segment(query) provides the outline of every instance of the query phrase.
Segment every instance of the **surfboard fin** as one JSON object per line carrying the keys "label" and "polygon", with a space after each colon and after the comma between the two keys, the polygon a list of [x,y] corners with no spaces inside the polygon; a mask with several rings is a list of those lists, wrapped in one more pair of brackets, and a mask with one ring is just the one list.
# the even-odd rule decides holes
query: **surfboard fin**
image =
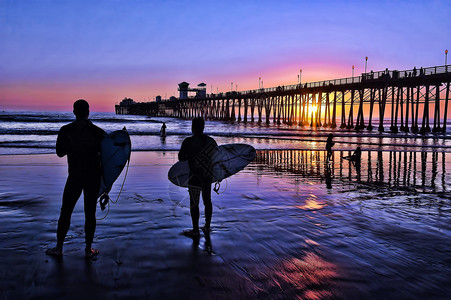
{"label": "surfboard fin", "polygon": [[102,211],[104,211],[110,199],[108,194],[106,193],[105,193],[100,197],[99,201],[100,205]]}

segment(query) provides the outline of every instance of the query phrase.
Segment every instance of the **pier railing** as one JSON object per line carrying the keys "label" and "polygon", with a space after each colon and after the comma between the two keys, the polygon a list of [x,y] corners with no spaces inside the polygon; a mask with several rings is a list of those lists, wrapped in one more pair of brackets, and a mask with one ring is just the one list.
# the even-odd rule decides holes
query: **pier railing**
{"label": "pier railing", "polygon": [[425,68],[404,70],[389,70],[363,73],[359,76],[312,82],[308,82],[299,84],[289,85],[267,88],[256,89],[237,92],[239,94],[244,94],[267,93],[280,91],[281,89],[287,91],[298,90],[302,88],[311,88],[335,85],[345,85],[366,82],[370,82],[376,80],[380,80],[399,79],[417,77],[429,75],[444,74],[451,72],[451,65],[444,65],[442,66],[437,66]]}
{"label": "pier railing", "polygon": [[[255,89],[240,91],[232,91],[217,93],[212,93],[206,94],[206,97],[211,99],[220,98],[227,96],[243,96],[257,94],[290,91],[296,91],[301,89],[331,86],[340,86],[381,81],[391,81],[409,78],[419,78],[432,75],[446,74],[451,72],[451,65],[445,65],[441,66],[437,66],[417,69],[416,68],[405,70],[390,70],[388,69],[381,71],[363,73],[359,76],[350,77],[327,80],[288,85],[282,85],[275,87]],[[183,100],[191,99],[192,100],[199,100],[203,99],[196,96],[190,96]],[[161,103],[175,100],[165,99]]]}

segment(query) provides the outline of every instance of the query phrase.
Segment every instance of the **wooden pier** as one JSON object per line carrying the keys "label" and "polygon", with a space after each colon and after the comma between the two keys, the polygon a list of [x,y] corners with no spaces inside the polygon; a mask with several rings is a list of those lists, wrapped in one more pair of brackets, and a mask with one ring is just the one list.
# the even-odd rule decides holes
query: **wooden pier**
{"label": "wooden pier", "polygon": [[116,114],[139,114],[155,116],[183,118],[203,117],[207,120],[219,120],[233,122],[250,122],[284,124],[299,126],[338,128],[358,130],[371,130],[376,129],[381,132],[388,129],[392,132],[446,132],[451,78],[451,66],[447,65],[401,71],[389,70],[366,73],[360,76],[300,84],[244,91],[213,94],[206,94],[201,97],[194,97],[146,103],[129,103],[125,105],[116,105]]}

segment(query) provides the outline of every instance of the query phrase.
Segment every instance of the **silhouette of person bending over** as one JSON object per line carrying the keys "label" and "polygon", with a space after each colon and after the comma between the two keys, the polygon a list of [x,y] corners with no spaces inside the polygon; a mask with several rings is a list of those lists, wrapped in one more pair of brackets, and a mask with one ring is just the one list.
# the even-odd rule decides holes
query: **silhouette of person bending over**
{"label": "silhouette of person bending over", "polygon": [[85,254],[87,258],[93,258],[97,255],[99,251],[91,248],[93,240],[96,224],[96,205],[100,186],[101,178],[100,145],[105,133],[102,129],[96,126],[88,119],[89,115],[89,105],[87,101],[80,99],[75,102],[73,106],[73,112],[76,117],[75,121],[62,127],[58,134],[56,145],[56,152],[59,157],[67,155],[68,167],[68,176],[63,194],[62,205],[57,230],[57,243],[56,247],[46,250],[46,254],[54,256],[62,256],[63,252],[63,244],[70,225],[71,217],[74,208],[83,190],[84,196],[85,228],[85,239],[86,243]]}
{"label": "silhouette of person bending over", "polygon": [[212,178],[212,159],[217,150],[218,146],[214,139],[208,136],[203,133],[205,124],[203,118],[197,117],[192,120],[192,131],[193,135],[184,140],[178,155],[180,161],[188,160],[190,171],[190,175],[188,183],[189,187],[188,189],[190,197],[190,212],[192,221],[193,229],[182,232],[187,236],[195,238],[200,236],[199,227],[199,206],[200,194],[202,191],[202,197],[205,209],[205,226],[201,228],[204,232],[209,233],[210,229],[212,214],[211,190]]}

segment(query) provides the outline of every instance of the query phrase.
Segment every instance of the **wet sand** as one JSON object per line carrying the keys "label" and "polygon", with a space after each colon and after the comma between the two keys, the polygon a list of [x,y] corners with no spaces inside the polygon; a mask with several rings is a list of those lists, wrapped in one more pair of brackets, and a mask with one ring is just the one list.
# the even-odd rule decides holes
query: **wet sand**
{"label": "wet sand", "polygon": [[[66,175],[66,162],[55,155],[0,155],[0,297],[6,299],[90,299],[140,298],[149,299],[313,299],[344,298],[351,299],[444,298],[451,293],[451,241],[451,208],[449,192],[450,154],[441,161],[439,157],[434,178],[434,164],[426,163],[424,185],[421,176],[415,177],[416,171],[420,175],[422,163],[418,161],[418,171],[411,168],[405,171],[413,174],[404,185],[387,182],[394,167],[402,181],[401,158],[383,169],[373,170],[362,162],[363,174],[358,175],[353,167],[335,154],[332,177],[323,177],[329,172],[322,155],[309,153],[302,168],[289,169],[291,156],[283,153],[274,162],[270,152],[260,154],[258,161],[221,184],[220,195],[212,194],[214,209],[211,235],[195,240],[182,236],[180,232],[190,227],[188,192],[171,184],[167,179],[167,171],[176,160],[176,152],[133,152],[124,188],[118,202],[112,205],[106,218],[98,221],[94,245],[100,252],[97,261],[84,260],[83,201],[79,201],[74,212],[62,259],[45,256],[45,249],[55,244],[56,227]],[[122,182],[121,176],[110,194],[114,200]],[[368,179],[377,176],[381,171],[387,176],[380,183]],[[101,218],[106,214],[98,209],[97,216]]]}

